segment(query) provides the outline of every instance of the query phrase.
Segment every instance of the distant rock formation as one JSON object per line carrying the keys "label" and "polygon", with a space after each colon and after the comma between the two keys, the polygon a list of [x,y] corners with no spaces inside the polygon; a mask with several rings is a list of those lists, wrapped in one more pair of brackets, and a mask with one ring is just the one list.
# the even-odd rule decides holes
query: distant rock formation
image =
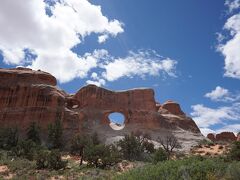
{"label": "distant rock formation", "polygon": [[[44,132],[47,132],[48,125],[58,119],[62,120],[64,127],[64,134],[66,138],[70,138],[74,133],[86,133],[97,132],[103,140],[116,136],[122,136],[127,133],[138,130],[151,134],[153,139],[157,139],[162,134],[166,132],[170,132],[178,136],[181,142],[192,141],[192,145],[204,138],[201,133],[195,122],[182,111],[179,104],[172,101],[168,101],[162,104],[156,102],[154,96],[154,91],[151,89],[135,89],[123,91],[112,91],[93,85],[88,85],[80,89],[76,94],[70,95],[59,89],[56,85],[56,79],[51,74],[41,71],[36,71],[26,68],[17,68],[13,69],[0,69],[0,120],[1,126],[17,126],[23,135],[26,129],[32,121],[38,122]],[[123,129],[117,131],[111,128],[108,116],[114,112],[118,112],[123,114],[125,118]]]}
{"label": "distant rock formation", "polygon": [[218,141],[225,142],[232,142],[237,140],[237,138],[233,132],[222,132],[218,134],[215,134],[211,133],[207,135],[207,138],[214,142],[220,142]]}

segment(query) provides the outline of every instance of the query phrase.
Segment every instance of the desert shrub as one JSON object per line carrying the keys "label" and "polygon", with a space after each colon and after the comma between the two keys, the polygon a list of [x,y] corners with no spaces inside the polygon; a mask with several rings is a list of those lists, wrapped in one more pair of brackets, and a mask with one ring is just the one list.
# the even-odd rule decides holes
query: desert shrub
{"label": "desert shrub", "polygon": [[144,150],[141,143],[137,137],[132,134],[126,134],[123,139],[120,140],[117,144],[120,148],[120,152],[121,152],[124,159],[131,160],[138,160],[140,157],[142,152],[144,152]]}
{"label": "desert shrub", "polygon": [[237,141],[233,142],[230,150],[228,155],[232,161],[233,160],[240,161],[240,141]]}
{"label": "desert shrub", "polygon": [[63,161],[61,158],[61,154],[59,150],[55,149],[53,150],[49,153],[47,157],[48,157],[48,162],[47,162],[49,170],[50,169],[58,170],[66,167],[67,163],[67,161]]}
{"label": "desert shrub", "polygon": [[215,144],[211,141],[206,139],[201,140],[198,144],[198,146],[202,146],[200,147],[204,146],[209,147],[214,145]]}
{"label": "desert shrub", "polygon": [[[189,179],[194,180],[217,179],[239,179],[238,173],[240,172],[240,162],[231,163],[227,163],[219,159],[207,158],[209,159],[201,159],[194,157],[190,157],[192,158],[188,158],[181,160],[174,160],[166,161],[153,165],[147,165],[141,168],[137,168],[123,174],[115,177],[115,179],[139,179],[143,180],[154,179],[176,179],[180,180]],[[231,174],[229,169],[233,168]]]}
{"label": "desert shrub", "polygon": [[224,148],[221,144],[218,148],[219,149],[223,149]]}
{"label": "desert shrub", "polygon": [[25,158],[29,160],[33,160],[36,154],[39,147],[36,144],[36,143],[31,140],[21,140],[23,141],[18,141],[20,142],[16,146],[11,149],[11,152],[13,156],[21,157]]}
{"label": "desert shrub", "polygon": [[146,141],[145,140],[142,144],[142,146],[147,153],[154,153],[156,149],[154,148],[154,144],[150,142]]}
{"label": "desert shrub", "polygon": [[101,143],[101,142],[97,133],[95,131],[91,136],[90,134],[90,138],[93,145],[97,145]]}
{"label": "desert shrub", "polygon": [[174,150],[177,148],[181,148],[181,146],[178,140],[174,135],[170,133],[166,133],[166,134],[160,137],[158,137],[158,141],[161,145],[167,154],[168,159],[170,159],[171,155],[172,155]]}
{"label": "desert shrub", "polygon": [[166,158],[168,158],[166,153],[162,148],[158,148],[160,149],[157,149],[155,153],[153,155],[153,163],[155,163],[155,164],[161,161],[164,161],[168,159]]}
{"label": "desert shrub", "polygon": [[228,165],[228,167],[226,171],[226,179],[232,179],[234,180],[237,179],[235,180],[239,179],[240,175],[240,162],[232,162],[232,163]]}
{"label": "desert shrub", "polygon": [[63,128],[62,123],[60,119],[56,119],[54,123],[50,124],[49,123],[48,130],[48,138],[49,146],[50,148],[55,149],[62,148],[63,146],[63,141],[62,137],[63,133]]}
{"label": "desert shrub", "polygon": [[78,135],[75,135],[71,141],[71,154],[78,155],[80,156],[80,165],[82,165],[83,160],[85,156],[84,157],[84,152],[87,146],[92,141],[90,137],[86,135],[82,135],[76,134]]}
{"label": "desert shrub", "polygon": [[36,159],[36,163],[37,169],[44,169],[48,167],[48,163],[49,151],[45,150],[40,150],[37,154]]}
{"label": "desert shrub", "polygon": [[119,147],[123,158],[131,161],[136,160],[149,161],[150,157],[151,156],[149,155],[155,151],[153,143],[149,142],[150,136],[146,134],[143,134],[139,132],[136,133],[132,132],[134,133],[124,135],[124,138],[117,142],[117,146]]}
{"label": "desert shrub", "polygon": [[16,128],[1,128],[0,131],[0,148],[7,150],[10,150],[11,148],[16,146],[18,142],[19,135],[18,134],[18,129]]}
{"label": "desert shrub", "polygon": [[40,128],[37,124],[36,122],[32,122],[28,128],[27,131],[27,140],[30,140],[36,143],[37,144],[41,144],[40,133]]}
{"label": "desert shrub", "polygon": [[104,152],[102,157],[100,157],[103,169],[104,168],[108,166],[112,166],[121,161],[121,155],[118,149],[115,145],[104,145]]}
{"label": "desert shrub", "polygon": [[107,145],[101,144],[93,145],[94,144],[86,146],[85,157],[84,159],[88,162],[88,165],[97,167],[104,168],[108,166],[111,166],[115,164],[121,160],[119,151],[118,150],[115,146],[111,145]]}

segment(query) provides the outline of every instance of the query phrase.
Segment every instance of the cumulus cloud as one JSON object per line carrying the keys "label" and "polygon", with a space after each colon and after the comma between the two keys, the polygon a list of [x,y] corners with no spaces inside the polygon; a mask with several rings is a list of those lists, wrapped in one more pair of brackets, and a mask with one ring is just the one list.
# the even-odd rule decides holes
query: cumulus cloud
{"label": "cumulus cloud", "polygon": [[101,67],[106,70],[102,73],[102,75],[106,80],[110,81],[114,81],[122,77],[128,77],[139,76],[143,78],[148,75],[155,76],[161,75],[159,74],[161,73],[165,73],[169,75],[174,77],[175,75],[175,67],[177,63],[176,61],[169,58],[164,58],[158,55],[156,52],[152,51],[140,51],[136,53],[134,52],[129,52],[128,56],[124,58],[112,58],[111,62],[104,63]]}
{"label": "cumulus cloud", "polygon": [[238,92],[234,93],[229,91],[229,90],[224,88],[220,86],[217,86],[215,89],[210,92],[205,94],[205,97],[209,98],[214,101],[223,102],[236,102],[240,100],[240,93]]}
{"label": "cumulus cloud", "polygon": [[226,89],[219,86],[217,86],[215,90],[213,90],[210,92],[205,94],[205,97],[207,97],[214,101],[220,101],[227,97],[229,95],[229,91]]}
{"label": "cumulus cloud", "polygon": [[104,86],[106,84],[106,80],[103,79],[99,77],[97,73],[95,72],[93,72],[91,76],[92,80],[87,80],[86,83],[89,84],[93,84],[100,87],[100,86]]}
{"label": "cumulus cloud", "polygon": [[225,132],[233,132],[237,135],[238,132],[240,132],[240,124],[232,124],[224,126],[216,131],[216,133]]}
{"label": "cumulus cloud", "polygon": [[[240,103],[234,103],[233,105],[220,107],[216,108],[210,108],[205,106],[201,104],[193,105],[192,107],[193,111],[191,114],[191,115],[196,123],[199,127],[199,128],[205,132],[209,132],[212,130],[211,127],[215,125],[223,125],[223,127],[228,127],[229,122],[234,122],[238,124],[239,126],[240,122]],[[225,130],[223,129],[219,129],[215,131],[221,132],[219,131]]]}
{"label": "cumulus cloud", "polygon": [[236,9],[238,9],[240,6],[240,0],[226,0],[225,3],[226,7],[227,6],[230,13]]}
{"label": "cumulus cloud", "polygon": [[[8,64],[22,65],[26,62],[24,58],[26,49],[31,50],[36,55],[36,59],[29,63],[29,67],[36,69],[41,69],[49,72],[56,76],[61,82],[66,82],[78,77],[85,77],[90,69],[96,67],[97,59],[94,53],[80,56],[71,50],[73,47],[81,43],[85,36],[95,33],[99,35],[99,42],[104,42],[110,36],[114,37],[123,32],[123,24],[116,19],[110,20],[102,14],[100,6],[93,5],[87,0],[71,0],[51,1],[55,3],[47,3],[43,0],[33,0],[29,1],[21,0],[2,0],[0,3],[0,25],[1,29],[0,36],[0,49],[4,58],[4,62]],[[49,13],[45,10],[48,9]]]}
{"label": "cumulus cloud", "polygon": [[121,78],[125,77],[132,78],[136,76],[143,78],[147,76],[156,76],[163,75],[167,74],[169,76],[176,77],[175,73],[176,67],[177,62],[169,58],[164,58],[159,55],[154,51],[146,50],[144,51],[142,50],[137,52],[130,52],[127,56],[123,58],[116,57],[109,55],[106,51],[105,56],[105,61],[99,62],[98,73],[94,72],[92,73],[90,78],[87,82],[87,84],[94,84],[98,86],[105,85],[107,81],[115,81]]}
{"label": "cumulus cloud", "polygon": [[[161,74],[167,74],[171,76],[175,76],[174,70],[177,62],[169,58],[163,58],[153,51],[143,51],[131,52],[124,58],[111,56],[108,51],[103,49],[99,49],[89,53],[79,54],[71,49],[81,44],[85,37],[93,33],[97,34],[99,43],[105,43],[110,37],[115,37],[119,34],[124,32],[123,23],[115,19],[110,20],[102,14],[101,7],[93,4],[87,0],[33,0],[29,1],[21,0],[2,0],[0,3],[0,27],[2,27],[0,33],[0,51],[4,59],[3,60],[5,64],[26,66],[36,70],[40,69],[48,72],[52,74],[62,83],[68,82],[76,78],[84,78],[88,79],[85,83],[101,86],[106,84],[106,81],[114,81],[123,77],[128,77],[139,76],[143,78],[146,76],[157,76]],[[98,71],[98,74],[92,71]]]}
{"label": "cumulus cloud", "polygon": [[234,15],[228,19],[224,26],[224,30],[225,30],[229,33],[230,39],[229,39],[224,43],[220,43],[217,48],[218,51],[221,52],[225,59],[225,64],[224,68],[225,70],[225,74],[223,74],[227,77],[230,77],[240,79],[240,13]]}

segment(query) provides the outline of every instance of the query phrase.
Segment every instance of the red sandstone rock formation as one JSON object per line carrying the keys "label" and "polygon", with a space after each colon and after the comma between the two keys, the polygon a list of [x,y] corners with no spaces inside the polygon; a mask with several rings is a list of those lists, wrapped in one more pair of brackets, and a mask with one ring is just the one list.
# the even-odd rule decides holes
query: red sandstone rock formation
{"label": "red sandstone rock formation", "polygon": [[234,133],[232,132],[223,132],[219,134],[216,134],[216,141],[228,141],[233,142],[231,141],[236,141],[237,138],[236,137]]}
{"label": "red sandstone rock formation", "polygon": [[211,133],[207,135],[207,139],[208,137],[211,141],[216,142],[220,141],[227,142],[232,142],[237,140],[237,138],[233,132],[223,132],[215,135]]}
{"label": "red sandstone rock formation", "polygon": [[[136,89],[116,92],[101,88],[94,85],[89,85],[82,88],[74,95],[69,95],[60,90],[56,86],[56,79],[51,75],[45,72],[39,71],[35,71],[25,68],[17,68],[15,69],[0,69],[0,120],[1,126],[17,126],[23,133],[32,121],[38,122],[41,127],[46,130],[49,123],[53,122],[57,119],[61,119],[63,122],[65,135],[69,137],[71,133],[80,132],[90,132],[97,131],[101,136],[105,138],[113,136],[123,135],[132,131],[140,130],[141,131],[150,131],[158,135],[163,129],[171,131],[177,130],[200,134],[200,131],[193,120],[185,115],[178,104],[172,101],[168,101],[162,105],[156,103],[154,96],[154,91],[151,89]],[[113,112],[119,112],[125,115],[125,128],[120,131],[114,131],[109,125],[110,121],[108,115]]]}
{"label": "red sandstone rock formation", "polygon": [[211,133],[210,132],[207,136],[207,138],[214,142],[216,139],[215,134]]}
{"label": "red sandstone rock formation", "polygon": [[176,115],[185,115],[183,111],[181,109],[179,104],[171,100],[169,100],[163,104],[160,108],[160,110],[164,109],[168,111],[170,113]]}

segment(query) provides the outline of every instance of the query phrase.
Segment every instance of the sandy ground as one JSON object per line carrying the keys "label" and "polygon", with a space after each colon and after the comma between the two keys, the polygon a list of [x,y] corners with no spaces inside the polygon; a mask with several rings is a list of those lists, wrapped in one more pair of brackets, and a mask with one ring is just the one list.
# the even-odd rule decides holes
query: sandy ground
{"label": "sandy ground", "polygon": [[224,145],[218,144],[214,144],[216,145],[203,145],[200,147],[195,147],[192,151],[193,154],[200,155],[205,155],[214,156],[221,155],[228,151],[229,149],[229,145],[227,144],[222,144]]}
{"label": "sandy ground", "polygon": [[7,179],[5,180],[10,179],[12,179],[14,175],[15,174],[10,173],[9,171],[10,171],[8,167],[4,165],[0,165],[0,177],[2,174],[3,179]]}

